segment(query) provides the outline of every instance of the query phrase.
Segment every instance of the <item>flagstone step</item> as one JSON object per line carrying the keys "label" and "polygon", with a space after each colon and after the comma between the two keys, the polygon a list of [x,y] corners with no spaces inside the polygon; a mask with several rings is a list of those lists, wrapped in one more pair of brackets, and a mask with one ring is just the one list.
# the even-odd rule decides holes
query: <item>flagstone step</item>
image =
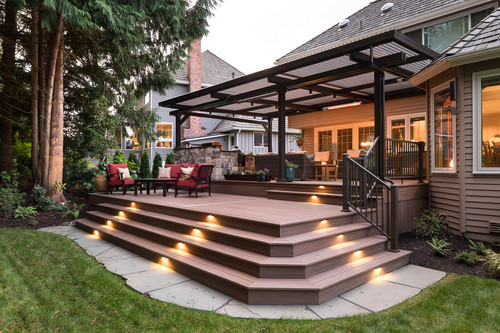
{"label": "flagstone step", "polygon": [[210,287],[250,304],[318,304],[336,296],[369,280],[378,274],[385,273],[402,266],[408,262],[409,252],[403,251],[396,253],[384,251],[371,255],[302,279],[294,279],[258,278],[249,274],[216,262],[211,261],[180,249],[169,247],[130,233],[98,224],[89,220],[82,219],[77,221],[77,227],[93,233],[97,231],[97,236],[109,241],[151,260],[159,263]]}

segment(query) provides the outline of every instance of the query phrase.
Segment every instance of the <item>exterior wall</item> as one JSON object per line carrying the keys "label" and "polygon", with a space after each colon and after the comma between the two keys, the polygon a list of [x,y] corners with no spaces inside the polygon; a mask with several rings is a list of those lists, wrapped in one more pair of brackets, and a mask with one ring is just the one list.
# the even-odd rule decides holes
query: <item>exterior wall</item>
{"label": "exterior wall", "polygon": [[[289,116],[289,126],[292,128],[304,129],[304,143],[302,150],[306,151],[310,154],[315,154],[315,136],[314,129],[320,127],[335,126],[344,124],[348,124],[368,122],[374,122],[374,112],[373,103],[358,106],[338,109],[329,111],[325,111]],[[408,115],[418,113],[425,113],[427,109],[426,100],[426,96],[416,96],[386,102],[385,111],[386,119],[393,116],[404,115]],[[386,136],[390,130],[386,124]]]}
{"label": "exterior wall", "polygon": [[[463,115],[463,123],[458,123],[465,129],[462,133],[460,140],[463,144],[464,148],[464,162],[465,166],[461,182],[462,196],[461,201],[462,217],[462,222],[461,231],[472,237],[479,238],[483,238],[496,237],[496,241],[500,240],[500,234],[489,234],[489,222],[500,222],[500,174],[494,175],[478,175],[473,174],[473,122],[472,118],[473,112],[473,108],[472,91],[473,87],[472,74],[476,72],[492,69],[500,69],[500,59],[472,64],[463,67],[463,108],[460,110]],[[487,235],[482,237],[476,234]]]}
{"label": "exterior wall", "polygon": [[[268,147],[254,147],[253,135],[254,131],[242,131],[238,134],[235,134],[236,140],[236,144],[241,151],[246,154],[251,152],[255,154],[262,153],[268,153]],[[285,134],[285,152],[292,151],[298,151],[300,150],[295,141],[293,140],[294,136],[293,134]],[[278,133],[274,132],[272,136],[272,142],[273,152],[278,152]]]}
{"label": "exterior wall", "polygon": [[212,174],[212,179],[216,180],[220,180],[224,179],[224,174],[226,173],[226,169],[229,168],[233,171],[238,171],[238,152],[222,151],[217,147],[204,147],[202,148],[191,148],[175,149],[175,162],[178,164],[212,163],[214,167]]}

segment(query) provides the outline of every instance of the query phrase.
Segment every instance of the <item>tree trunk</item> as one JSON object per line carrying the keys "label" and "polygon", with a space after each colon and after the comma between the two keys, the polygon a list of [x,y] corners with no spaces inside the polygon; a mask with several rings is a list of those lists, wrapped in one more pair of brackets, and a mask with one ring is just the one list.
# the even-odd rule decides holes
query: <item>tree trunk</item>
{"label": "tree trunk", "polygon": [[34,8],[32,11],[32,26],[31,65],[31,88],[32,92],[31,97],[31,124],[32,128],[31,131],[31,161],[32,177],[35,185],[37,180],[38,160],[38,134],[39,136],[38,129],[38,82],[39,78],[38,73],[39,70],[38,61],[39,54],[38,49],[39,45],[38,40],[39,39],[38,32],[38,9]]}
{"label": "tree trunk", "polygon": [[42,166],[41,185],[48,190],[49,194],[51,191],[52,185],[49,180],[50,156],[51,123],[55,76],[59,47],[62,35],[63,18],[62,14],[58,14],[57,28],[53,30],[49,46],[50,53],[48,60],[49,67],[47,73],[46,94],[45,98],[43,128],[43,141],[41,142]]}
{"label": "tree trunk", "polygon": [[[62,32],[63,28],[61,25],[61,34],[57,59],[56,66],[54,88],[52,113],[51,117],[49,169],[48,176],[49,184],[63,183],[63,141],[64,137],[63,133],[64,121],[64,115],[63,111],[64,107],[63,84],[63,72],[64,68],[63,57],[64,41]],[[54,198],[57,203],[64,202],[65,200],[61,187],[55,188],[54,186],[50,186],[48,193]]]}
{"label": "tree trunk", "polygon": [[[44,109],[46,97],[46,81],[47,59],[47,34],[41,26],[41,20],[39,20],[38,30],[39,34],[39,38],[38,42],[39,46],[39,54],[38,67],[39,71],[38,76],[39,76],[38,107],[38,160],[34,184],[42,184],[43,154],[42,155],[44,143],[45,123],[44,121],[45,117]],[[43,17],[44,11],[42,5],[41,7],[39,17]]]}
{"label": "tree trunk", "polygon": [[3,39],[1,47],[2,51],[0,69],[0,74],[2,77],[3,88],[0,95],[0,171],[11,171],[13,167],[12,150],[13,120],[13,111],[15,100],[14,95],[16,84],[15,77],[15,56],[16,46],[17,24],[17,8],[12,0],[7,0],[5,6],[5,18],[3,30]]}

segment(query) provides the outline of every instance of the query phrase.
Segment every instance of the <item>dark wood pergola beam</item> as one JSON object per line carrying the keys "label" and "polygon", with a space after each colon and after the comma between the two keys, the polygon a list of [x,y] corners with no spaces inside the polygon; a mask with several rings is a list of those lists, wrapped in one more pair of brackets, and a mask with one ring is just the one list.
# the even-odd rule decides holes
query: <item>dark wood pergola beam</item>
{"label": "dark wood pergola beam", "polygon": [[205,118],[210,118],[224,120],[234,121],[243,122],[262,125],[267,127],[268,122],[264,120],[261,121],[257,120],[248,119],[242,118],[238,118],[226,116],[216,115],[210,115],[205,113],[197,112],[191,112],[187,115]]}

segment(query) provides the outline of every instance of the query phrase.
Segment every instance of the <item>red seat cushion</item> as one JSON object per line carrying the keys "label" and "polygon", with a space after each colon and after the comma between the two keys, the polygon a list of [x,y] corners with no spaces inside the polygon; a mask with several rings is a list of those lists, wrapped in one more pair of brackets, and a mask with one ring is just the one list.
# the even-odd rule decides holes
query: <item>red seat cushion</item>
{"label": "red seat cushion", "polygon": [[[119,179],[113,179],[115,180],[110,180],[109,183],[110,186],[121,186],[123,185],[123,181]],[[125,185],[133,185],[134,183],[134,179],[127,179],[129,178],[125,179]]]}
{"label": "red seat cushion", "polygon": [[114,182],[119,181],[121,185],[121,182],[120,177],[118,173],[118,168],[127,168],[127,165],[125,164],[109,164],[108,166],[108,170],[110,177],[110,185],[112,185],[111,182]]}
{"label": "red seat cushion", "polygon": [[181,172],[181,167],[183,167],[183,165],[181,164],[172,165],[168,164],[165,164],[165,168],[170,167],[171,169],[170,174],[171,178],[177,178],[179,172],[180,174]]}
{"label": "red seat cushion", "polygon": [[[185,180],[185,181],[180,180],[177,182],[177,186],[180,187],[191,188],[195,188],[196,186],[196,182],[194,181],[189,180]],[[198,188],[207,188],[210,186],[207,184],[202,184],[198,185]]]}

